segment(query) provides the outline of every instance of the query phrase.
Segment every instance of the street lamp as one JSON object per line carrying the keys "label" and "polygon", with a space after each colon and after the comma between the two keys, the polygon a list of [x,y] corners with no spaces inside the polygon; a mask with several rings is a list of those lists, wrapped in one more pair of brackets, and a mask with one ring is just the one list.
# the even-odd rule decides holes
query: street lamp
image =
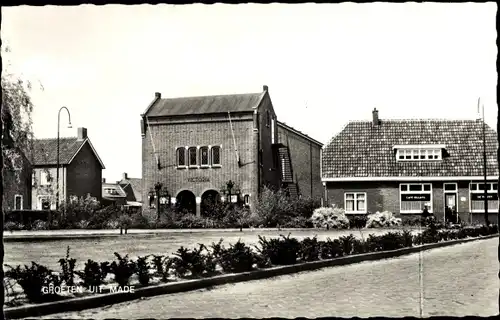
{"label": "street lamp", "polygon": [[226,200],[230,203],[232,203],[232,199],[233,191],[234,189],[234,194],[238,196],[238,198],[241,192],[239,188],[234,186],[236,185],[234,183],[232,180],[230,180],[226,183],[225,187],[221,188],[220,192],[224,195],[226,196],[227,195],[228,200]]}
{"label": "street lamp", "polygon": [[59,109],[58,114],[58,119],[57,140],[57,155],[56,176],[56,212],[59,208],[59,176],[60,156],[60,114],[63,109],[67,111],[69,123],[68,124],[68,128],[71,128],[71,118],[69,110],[64,106]]}

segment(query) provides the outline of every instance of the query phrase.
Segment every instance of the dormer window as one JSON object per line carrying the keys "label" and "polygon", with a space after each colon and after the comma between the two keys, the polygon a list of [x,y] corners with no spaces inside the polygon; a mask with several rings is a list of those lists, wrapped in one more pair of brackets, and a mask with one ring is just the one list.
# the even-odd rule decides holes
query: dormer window
{"label": "dormer window", "polygon": [[444,147],[445,146],[437,145],[430,146],[424,145],[420,146],[394,146],[394,149],[396,149],[396,161],[423,161],[442,160],[442,155]]}

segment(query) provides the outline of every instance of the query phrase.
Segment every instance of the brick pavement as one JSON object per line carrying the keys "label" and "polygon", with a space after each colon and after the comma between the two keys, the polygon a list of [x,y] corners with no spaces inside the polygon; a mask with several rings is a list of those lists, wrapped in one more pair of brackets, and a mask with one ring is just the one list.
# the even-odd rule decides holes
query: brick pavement
{"label": "brick pavement", "polygon": [[210,290],[202,290],[170,295],[166,295],[75,313],[51,315],[45,318],[91,318],[95,319],[120,318],[219,317],[228,318],[251,317],[318,317],[329,316],[350,317],[389,316],[393,317],[412,316],[420,317],[419,261],[423,261],[422,274],[423,284],[423,316],[445,315],[456,316],[472,315],[481,316],[490,316],[498,313],[498,268],[497,251],[498,239],[477,241],[387,260],[368,262],[275,278],[215,287]]}

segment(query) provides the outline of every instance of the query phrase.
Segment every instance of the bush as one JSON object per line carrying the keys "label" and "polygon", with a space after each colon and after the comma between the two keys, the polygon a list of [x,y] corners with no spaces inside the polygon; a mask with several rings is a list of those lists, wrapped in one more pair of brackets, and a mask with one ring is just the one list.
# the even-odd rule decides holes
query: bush
{"label": "bush", "polygon": [[[131,221],[129,227],[129,228],[138,229],[151,229],[155,227],[156,223],[156,219],[153,218],[155,217],[149,216],[143,215],[143,214],[139,212],[131,216]],[[120,226],[121,222],[122,221],[118,221],[118,226]]]}
{"label": "bush", "polygon": [[58,294],[49,294],[43,292],[43,288],[56,287],[60,286],[61,282],[60,278],[47,268],[34,262],[32,262],[31,268],[24,264],[24,269],[19,265],[15,268],[8,265],[6,266],[11,269],[5,272],[6,277],[14,280],[22,287],[27,299],[31,302],[42,302],[58,297]]}
{"label": "bush", "polygon": [[70,248],[68,245],[65,258],[59,260],[59,264],[60,264],[62,270],[61,275],[61,280],[68,286],[73,286],[74,284],[75,272],[76,259],[72,258],[70,258]]}
{"label": "bush", "polygon": [[388,227],[398,226],[402,225],[402,221],[401,218],[395,218],[392,213],[388,211],[380,212],[377,211],[376,213],[368,215],[368,217],[366,225],[367,228]]}
{"label": "bush", "polygon": [[328,237],[326,241],[321,243],[320,255],[322,259],[330,259],[343,256],[342,244],[339,239],[336,239],[332,240]]}
{"label": "bush", "polygon": [[109,227],[108,221],[115,220],[118,216],[120,212],[119,208],[115,206],[111,205],[96,211],[87,219],[88,223],[87,228],[92,229],[105,229]]}
{"label": "bush", "polygon": [[304,218],[305,220],[310,219],[315,209],[320,208],[322,203],[318,200],[310,197],[304,197],[306,198],[301,198],[293,202],[293,209],[294,213],[297,217],[295,218]]}
{"label": "bush", "polygon": [[366,227],[368,218],[367,217],[366,215],[357,215],[348,218],[349,220],[349,228],[352,229],[361,229]]}
{"label": "bush", "polygon": [[311,219],[302,216],[299,216],[291,218],[291,220],[285,222],[281,227],[286,228],[312,228],[313,226]]}
{"label": "bush", "polygon": [[264,237],[258,235],[260,248],[256,247],[257,250],[262,254],[264,258],[269,260],[273,265],[290,265],[296,263],[300,247],[299,241],[295,238],[290,238],[290,234],[286,237],[280,234],[280,238],[272,238],[268,240]]}
{"label": "bush", "polygon": [[75,227],[79,229],[88,229],[90,222],[86,220],[81,220],[76,223]]}
{"label": "bush", "polygon": [[32,224],[30,229],[33,230],[49,230],[49,223],[45,221],[39,220],[35,220]]}
{"label": "bush", "polygon": [[179,220],[175,221],[174,224],[177,228],[189,228],[193,229],[208,228],[217,228],[219,227],[219,223],[209,218],[203,217],[199,217],[193,214],[187,214],[182,216]]}
{"label": "bush", "polygon": [[311,218],[312,223],[315,228],[328,228],[343,229],[349,227],[349,221],[345,214],[343,209],[339,208],[322,207],[322,208],[315,209],[313,214]]}
{"label": "bush", "polygon": [[25,227],[22,223],[18,222],[8,221],[4,223],[4,231],[15,231],[24,230],[25,228]]}
{"label": "bush", "polygon": [[114,274],[115,280],[120,287],[128,286],[130,278],[134,273],[136,269],[136,265],[135,262],[129,260],[127,255],[123,257],[115,252],[114,254],[118,260],[112,262],[110,266],[110,272]]}
{"label": "bush", "polygon": [[88,288],[94,287],[98,287],[103,284],[105,279],[110,271],[110,266],[109,262],[103,262],[99,263],[89,259],[85,264],[84,270],[75,272],[82,280],[84,285]]}
{"label": "bush", "polygon": [[205,245],[200,244],[198,249],[193,249],[191,250],[181,246],[174,255],[176,256],[172,259],[172,264],[175,274],[179,277],[185,277],[189,271],[193,277],[200,277],[206,274],[211,274],[215,272],[216,266],[215,258],[206,249]]}
{"label": "bush", "polygon": [[213,254],[216,260],[225,272],[236,273],[251,271],[253,268],[254,263],[256,263],[255,255],[251,248],[244,243],[239,240],[234,245],[230,243],[230,247],[227,249],[221,245],[222,239],[218,243],[214,243],[211,245],[213,252]]}
{"label": "bush", "polygon": [[87,197],[81,197],[72,201],[67,202],[63,202],[59,207],[60,213],[64,213],[61,218],[61,227],[66,228],[74,228],[79,221],[83,220],[87,220],[91,218],[100,207],[99,202],[93,199],[89,194]]}
{"label": "bush", "polygon": [[151,275],[150,273],[151,267],[148,261],[149,256],[145,256],[143,257],[138,257],[137,261],[135,263],[135,268],[136,268],[135,272],[137,273],[139,282],[142,285],[148,285],[151,279]]}
{"label": "bush", "polygon": [[349,234],[351,235],[339,237],[339,240],[342,246],[342,249],[343,255],[351,255],[354,249],[354,243],[356,239],[353,234]]}
{"label": "bush", "polygon": [[166,257],[162,255],[153,255],[153,258],[154,274],[161,277],[161,281],[166,282],[168,281],[169,270],[171,269],[173,264],[173,260],[168,257]]}
{"label": "bush", "polygon": [[291,217],[295,216],[293,212],[294,208],[294,202],[288,197],[283,189],[281,189],[274,191],[267,187],[264,187],[262,192],[257,202],[255,209],[262,223],[266,227],[275,227],[278,225],[283,225]]}
{"label": "bush", "polygon": [[251,214],[249,209],[243,207],[233,206],[229,206],[222,220],[222,226],[230,228],[249,227],[254,223],[252,223]]}
{"label": "bush", "polygon": [[316,235],[315,237],[311,238],[308,237],[303,239],[300,243],[299,253],[298,254],[300,260],[308,262],[309,261],[314,261],[319,260],[321,248],[321,246],[317,239]]}

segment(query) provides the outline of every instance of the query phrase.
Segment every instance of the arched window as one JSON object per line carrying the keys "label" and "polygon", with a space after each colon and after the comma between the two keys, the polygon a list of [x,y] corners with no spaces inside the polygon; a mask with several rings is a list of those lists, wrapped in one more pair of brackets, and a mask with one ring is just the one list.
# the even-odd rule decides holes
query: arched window
{"label": "arched window", "polygon": [[200,150],[200,162],[201,166],[208,166],[209,164],[209,151],[208,147],[201,147]]}
{"label": "arched window", "polygon": [[186,151],[184,147],[183,147],[176,149],[176,152],[177,166],[183,167],[181,166],[186,166]]}
{"label": "arched window", "polygon": [[216,146],[212,147],[211,151],[212,165],[219,166],[221,165],[221,149],[219,146]]}
{"label": "arched window", "polygon": [[192,147],[188,149],[189,162],[189,166],[197,166],[197,149],[196,147]]}

